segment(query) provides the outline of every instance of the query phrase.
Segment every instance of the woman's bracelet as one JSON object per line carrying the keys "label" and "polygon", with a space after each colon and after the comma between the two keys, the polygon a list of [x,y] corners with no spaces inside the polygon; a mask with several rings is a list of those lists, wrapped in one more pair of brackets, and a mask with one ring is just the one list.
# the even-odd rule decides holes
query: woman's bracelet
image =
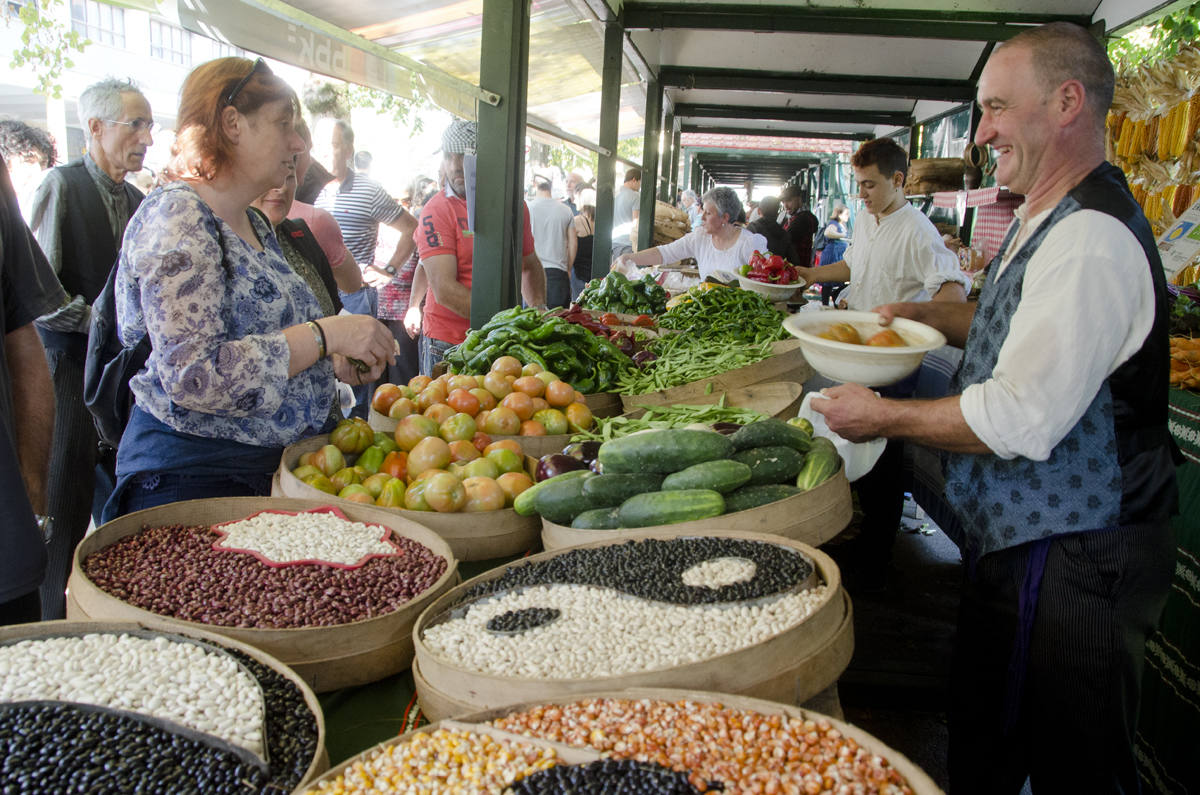
{"label": "woman's bracelet", "polygon": [[309,321],[305,324],[311,329],[318,348],[318,360],[326,358],[327,353],[326,337],[322,327],[316,321]]}

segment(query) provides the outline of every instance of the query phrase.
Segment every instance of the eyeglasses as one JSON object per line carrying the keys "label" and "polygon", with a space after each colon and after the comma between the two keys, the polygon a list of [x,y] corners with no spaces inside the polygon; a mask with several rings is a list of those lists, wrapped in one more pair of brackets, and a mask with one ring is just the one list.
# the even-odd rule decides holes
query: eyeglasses
{"label": "eyeglasses", "polygon": [[225,97],[225,105],[232,106],[238,95],[255,75],[259,73],[273,74],[271,70],[264,60],[260,57],[255,62],[250,72],[238,81]]}
{"label": "eyeglasses", "polygon": [[107,123],[131,127],[137,135],[144,132],[148,131],[153,135],[161,131],[161,126],[157,123],[150,119],[145,119],[140,118],[130,121],[122,121],[107,119],[103,120]]}

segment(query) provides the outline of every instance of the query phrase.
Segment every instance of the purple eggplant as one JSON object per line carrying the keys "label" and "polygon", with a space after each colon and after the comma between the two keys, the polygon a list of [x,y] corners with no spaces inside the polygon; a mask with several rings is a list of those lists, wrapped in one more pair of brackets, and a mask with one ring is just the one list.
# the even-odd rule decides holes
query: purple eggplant
{"label": "purple eggplant", "polygon": [[598,458],[597,458],[591,462],[588,467],[593,473],[598,474],[603,474],[603,468]]}
{"label": "purple eggplant", "polygon": [[724,435],[731,435],[739,430],[743,427],[740,423],[727,422],[717,422],[712,424],[712,429]]}
{"label": "purple eggplant", "polygon": [[579,460],[586,464],[590,464],[597,457],[601,442],[595,441],[573,442],[562,449],[562,454]]}
{"label": "purple eggplant", "polygon": [[643,350],[636,353],[632,356],[633,363],[640,368],[643,367],[657,359],[657,355],[648,350]]}
{"label": "purple eggplant", "polygon": [[610,342],[616,346],[621,352],[628,356],[634,355],[634,344],[632,338],[626,334],[619,333],[610,338]]}
{"label": "purple eggplant", "polygon": [[581,460],[560,454],[553,454],[541,457],[536,469],[536,480],[540,482],[549,478],[568,472],[588,468],[587,464]]}

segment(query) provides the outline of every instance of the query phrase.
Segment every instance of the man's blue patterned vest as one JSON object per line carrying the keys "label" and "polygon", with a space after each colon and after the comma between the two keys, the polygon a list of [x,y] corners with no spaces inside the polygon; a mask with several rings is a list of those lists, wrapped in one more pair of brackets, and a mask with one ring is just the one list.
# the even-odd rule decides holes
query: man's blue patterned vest
{"label": "man's blue patterned vest", "polygon": [[[1142,348],[1106,379],[1079,421],[1052,450],[1046,462],[1019,457],[1007,461],[994,455],[952,454],[947,457],[946,496],[958,512],[965,526],[964,557],[973,561],[988,553],[1058,534],[1166,521],[1175,510],[1177,494],[1169,438],[1166,430],[1168,367],[1165,279],[1152,233],[1120,170],[1103,162],[1065,197],[1019,250],[998,279],[987,278],[973,318],[962,364],[950,391],[955,394],[990,377],[1021,296],[1026,266],[1050,229],[1075,211],[1090,209],[1111,215],[1132,231],[1146,253],[1154,288],[1155,320]],[[994,270],[1017,232],[1015,224],[990,267]]]}

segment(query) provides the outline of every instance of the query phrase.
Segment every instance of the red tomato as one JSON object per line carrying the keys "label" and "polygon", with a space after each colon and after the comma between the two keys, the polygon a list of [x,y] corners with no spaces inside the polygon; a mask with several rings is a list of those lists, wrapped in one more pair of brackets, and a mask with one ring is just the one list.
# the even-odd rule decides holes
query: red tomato
{"label": "red tomato", "polygon": [[395,451],[388,454],[385,458],[381,466],[379,471],[388,475],[402,480],[407,477],[407,453],[403,451]]}

